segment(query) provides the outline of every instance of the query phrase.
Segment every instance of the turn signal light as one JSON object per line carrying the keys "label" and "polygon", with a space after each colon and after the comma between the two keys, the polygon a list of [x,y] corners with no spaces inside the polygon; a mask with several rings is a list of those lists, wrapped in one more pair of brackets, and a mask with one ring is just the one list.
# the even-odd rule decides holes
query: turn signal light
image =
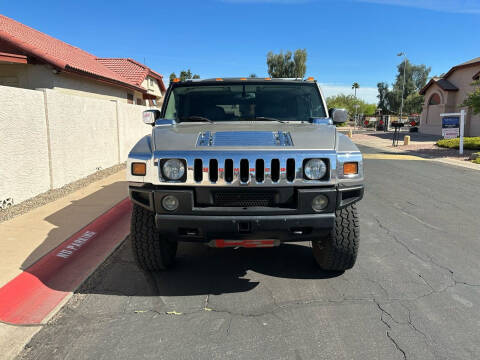
{"label": "turn signal light", "polygon": [[132,175],[141,176],[145,176],[146,172],[146,164],[144,163],[132,163],[132,169],[131,167]]}
{"label": "turn signal light", "polygon": [[349,175],[358,174],[358,163],[356,162],[346,162],[348,163],[344,163],[343,170],[344,168],[344,175]]}

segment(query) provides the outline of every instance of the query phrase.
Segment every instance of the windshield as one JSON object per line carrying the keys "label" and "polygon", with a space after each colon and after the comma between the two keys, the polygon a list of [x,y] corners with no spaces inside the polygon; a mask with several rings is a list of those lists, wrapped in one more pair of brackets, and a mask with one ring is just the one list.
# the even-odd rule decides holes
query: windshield
{"label": "windshield", "polygon": [[262,84],[206,85],[182,86],[174,88],[169,97],[164,117],[168,119],[175,119],[179,122],[200,120],[200,117],[213,121],[275,120],[284,121],[307,121],[313,118],[326,117],[326,112],[318,88],[315,84],[300,83],[302,84]]}

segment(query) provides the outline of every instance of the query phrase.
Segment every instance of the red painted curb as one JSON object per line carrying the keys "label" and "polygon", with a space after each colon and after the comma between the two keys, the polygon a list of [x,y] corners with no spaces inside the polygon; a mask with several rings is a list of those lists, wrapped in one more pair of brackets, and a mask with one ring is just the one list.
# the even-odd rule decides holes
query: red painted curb
{"label": "red painted curb", "polygon": [[129,232],[129,222],[131,206],[131,201],[127,198],[122,201],[69,238],[0,289],[0,321],[16,325],[39,324],[55,309],[68,294],[76,289],[105,259],[125,237]]}

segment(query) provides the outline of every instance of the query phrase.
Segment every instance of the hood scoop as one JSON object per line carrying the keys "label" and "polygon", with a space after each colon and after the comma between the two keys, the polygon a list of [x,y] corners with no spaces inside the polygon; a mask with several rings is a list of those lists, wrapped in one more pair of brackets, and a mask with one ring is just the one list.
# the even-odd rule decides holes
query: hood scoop
{"label": "hood scoop", "polygon": [[279,147],[294,146],[289,132],[277,131],[227,131],[213,132],[207,131],[199,134],[196,146],[199,147],[210,147],[247,146],[256,147],[254,146],[262,147],[260,146],[272,147],[276,146]]}

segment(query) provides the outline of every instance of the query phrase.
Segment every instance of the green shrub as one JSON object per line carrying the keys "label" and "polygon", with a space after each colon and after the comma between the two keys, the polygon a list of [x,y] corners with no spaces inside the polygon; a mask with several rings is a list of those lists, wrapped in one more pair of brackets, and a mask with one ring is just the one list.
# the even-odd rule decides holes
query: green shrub
{"label": "green shrub", "polygon": [[473,163],[480,164],[480,157],[474,160],[472,160]]}
{"label": "green shrub", "polygon": [[[480,137],[465,137],[464,140],[464,149],[479,150],[480,150]],[[437,145],[440,147],[450,148],[453,149],[458,149],[460,140],[459,138],[454,138],[456,139],[442,139],[437,141]]]}

